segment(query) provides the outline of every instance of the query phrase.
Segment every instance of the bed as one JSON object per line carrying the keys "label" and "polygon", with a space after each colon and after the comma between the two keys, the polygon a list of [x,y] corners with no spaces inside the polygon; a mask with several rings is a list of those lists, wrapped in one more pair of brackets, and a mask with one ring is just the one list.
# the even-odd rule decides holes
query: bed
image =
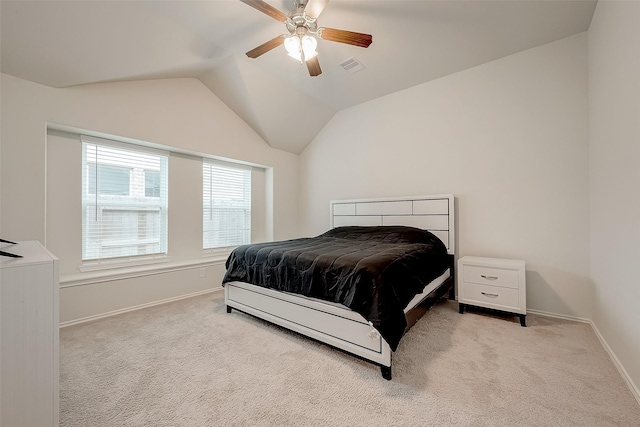
{"label": "bed", "polygon": [[436,195],[398,198],[343,200],[330,202],[331,230],[316,237],[241,246],[233,251],[227,261],[227,271],[223,280],[227,313],[234,309],[261,318],[319,341],[380,366],[383,378],[392,379],[391,358],[402,337],[436,300],[446,295],[454,299],[454,195]]}

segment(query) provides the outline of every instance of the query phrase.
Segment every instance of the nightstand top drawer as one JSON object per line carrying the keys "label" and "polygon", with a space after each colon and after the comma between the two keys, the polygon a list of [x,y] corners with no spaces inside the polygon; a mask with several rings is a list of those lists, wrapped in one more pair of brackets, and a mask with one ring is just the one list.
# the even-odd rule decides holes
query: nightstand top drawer
{"label": "nightstand top drawer", "polygon": [[463,278],[464,282],[468,282],[486,285],[504,287],[518,289],[518,270],[490,267],[486,267],[470,265],[463,265]]}

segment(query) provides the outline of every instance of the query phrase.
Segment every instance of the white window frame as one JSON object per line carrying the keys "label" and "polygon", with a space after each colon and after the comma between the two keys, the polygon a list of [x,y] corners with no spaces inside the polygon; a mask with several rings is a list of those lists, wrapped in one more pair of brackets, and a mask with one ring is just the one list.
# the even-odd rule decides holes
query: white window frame
{"label": "white window frame", "polygon": [[[169,152],[138,145],[87,136],[82,135],[82,168],[83,172],[82,183],[82,260],[80,271],[90,271],[111,268],[124,267],[169,261],[168,256],[168,164]],[[88,175],[87,145],[91,145],[128,151],[147,155],[160,156],[161,186],[160,197],[137,196],[130,195],[120,200],[111,200],[107,197],[96,194],[89,194]],[[88,224],[87,209],[90,205],[96,208],[96,216],[106,211],[115,211],[124,210],[138,213],[153,211],[159,212],[159,224],[158,245],[151,253],[118,255],[88,254],[86,247],[87,243]],[[141,177],[144,186],[145,176],[144,168]],[[148,243],[141,239],[140,244]]]}
{"label": "white window frame", "polygon": [[[252,178],[251,174],[252,168],[249,166],[237,163],[225,162],[208,158],[202,158],[202,165],[203,178],[202,182],[203,208],[202,214],[203,216],[203,233],[202,238],[203,252],[205,256],[223,256],[231,252],[231,250],[239,245],[251,243],[251,231],[252,189],[251,191]],[[231,244],[211,245],[207,245],[208,238],[207,233],[215,232],[207,225],[208,219],[212,213],[212,205],[207,206],[207,199],[212,200],[213,196],[211,193],[212,189],[210,181],[209,185],[205,182],[207,177],[205,169],[207,166],[230,169],[237,171],[242,172],[244,176],[243,187],[243,206],[239,206],[233,209],[239,209],[244,210],[245,234],[241,242],[236,241]],[[207,198],[207,191],[210,191]]]}

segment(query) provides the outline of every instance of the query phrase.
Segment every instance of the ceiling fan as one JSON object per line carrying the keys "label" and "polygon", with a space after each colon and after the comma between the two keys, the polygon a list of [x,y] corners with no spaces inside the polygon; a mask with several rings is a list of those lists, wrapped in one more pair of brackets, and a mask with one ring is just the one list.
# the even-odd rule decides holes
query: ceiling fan
{"label": "ceiling fan", "polygon": [[294,0],[295,8],[286,14],[262,0],[239,0],[244,3],[269,16],[285,24],[289,34],[280,35],[268,41],[246,53],[248,57],[255,58],[283,44],[291,57],[306,63],[310,76],[319,76],[322,72],[318,61],[316,49],[317,43],[316,37],[329,41],[338,42],[356,46],[366,48],[372,43],[372,36],[367,34],[317,26],[317,18],[330,0]]}

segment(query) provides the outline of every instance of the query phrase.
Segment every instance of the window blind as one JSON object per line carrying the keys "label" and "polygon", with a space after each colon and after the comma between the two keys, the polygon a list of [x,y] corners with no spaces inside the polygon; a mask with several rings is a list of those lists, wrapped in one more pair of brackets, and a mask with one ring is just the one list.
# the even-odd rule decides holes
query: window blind
{"label": "window blind", "polygon": [[83,168],[82,187],[83,231],[82,254],[83,260],[98,260],[125,257],[163,254],[167,254],[168,202],[168,155],[163,152],[127,144],[105,141],[82,136]]}
{"label": "window blind", "polygon": [[207,159],[203,159],[203,249],[237,246],[250,243],[251,237],[251,168],[240,165],[234,165],[223,163],[213,162]]}

